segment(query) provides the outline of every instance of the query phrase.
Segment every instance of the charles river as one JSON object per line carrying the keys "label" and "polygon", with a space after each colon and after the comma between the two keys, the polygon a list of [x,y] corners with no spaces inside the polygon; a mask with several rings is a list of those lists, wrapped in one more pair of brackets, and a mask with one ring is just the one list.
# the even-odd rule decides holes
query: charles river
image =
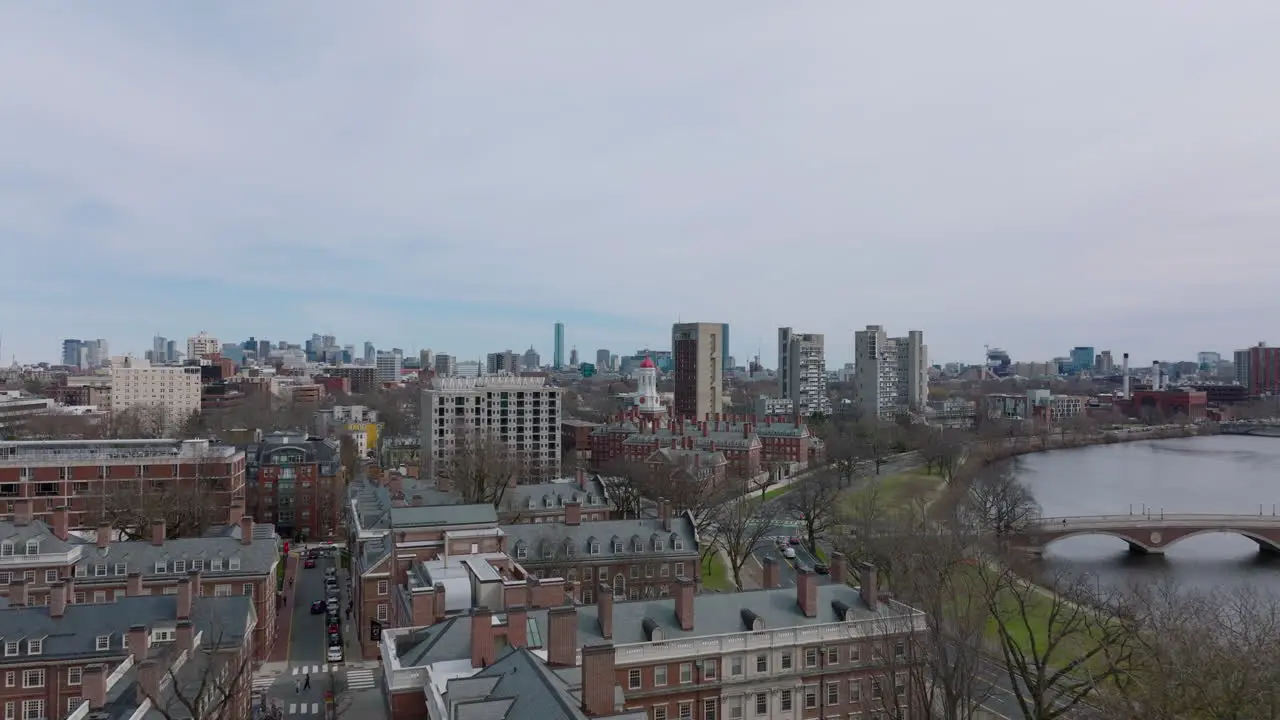
{"label": "charles river", "polygon": [[[1031,454],[1015,459],[1017,476],[1033,491],[1046,517],[1142,513],[1144,506],[1154,513],[1203,513],[1280,514],[1280,438],[1233,436],[1206,436],[1116,444]],[[1236,535],[1212,533],[1192,537],[1169,547],[1164,556],[1131,556],[1124,541],[1106,536],[1085,536],[1062,539],[1048,547],[1041,564],[1047,576],[1060,572],[1086,574],[1105,587],[1121,588],[1144,580],[1171,579],[1179,585],[1206,588],[1250,584],[1280,594],[1280,558],[1262,555],[1254,541]]]}

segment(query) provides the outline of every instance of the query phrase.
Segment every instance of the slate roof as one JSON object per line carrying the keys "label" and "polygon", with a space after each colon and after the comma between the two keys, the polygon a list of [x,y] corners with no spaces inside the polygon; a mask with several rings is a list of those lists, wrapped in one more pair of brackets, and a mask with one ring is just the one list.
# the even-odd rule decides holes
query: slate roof
{"label": "slate roof", "polygon": [[456,504],[439,506],[425,505],[421,506],[397,507],[391,509],[391,518],[396,530],[423,527],[444,527],[460,525],[471,525],[496,524],[498,520],[495,507],[491,504]]}
{"label": "slate roof", "polygon": [[584,480],[584,488],[576,482],[556,482],[522,485],[506,489],[502,501],[503,507],[515,511],[529,509],[529,510],[563,508],[565,502],[576,500],[582,503],[583,508],[609,508],[603,484],[598,476]]}
{"label": "slate roof", "polygon": [[[572,526],[561,522],[506,525],[502,526],[503,532],[510,538],[509,545],[514,557],[521,562],[533,564],[571,557],[568,549],[572,547],[572,557],[604,561],[640,558],[651,560],[671,559],[682,560],[698,554],[697,534],[692,518],[686,514],[671,518],[671,531],[664,530],[660,519],[630,519],[595,521]],[[621,550],[615,550],[614,541],[621,542]],[[593,543],[597,543],[596,552],[591,552]],[[675,550],[676,540],[680,542],[681,548]],[[638,552],[635,546],[637,540],[641,544]],[[521,547],[526,552],[521,558]]]}
{"label": "slate roof", "polygon": [[53,532],[51,527],[42,520],[34,519],[25,525],[17,525],[10,521],[0,521],[0,547],[6,544],[12,544],[12,553],[9,553],[8,548],[0,549],[0,559],[10,555],[20,557],[27,554],[27,542],[35,539],[39,543],[32,554],[55,554],[69,552],[79,545],[83,544],[82,540],[72,537],[65,541],[58,538]]}
{"label": "slate roof", "polygon": [[586,720],[587,716],[581,708],[580,681],[573,687],[528,649],[521,648],[510,650],[487,667],[467,678],[448,680],[444,696],[456,720]]}

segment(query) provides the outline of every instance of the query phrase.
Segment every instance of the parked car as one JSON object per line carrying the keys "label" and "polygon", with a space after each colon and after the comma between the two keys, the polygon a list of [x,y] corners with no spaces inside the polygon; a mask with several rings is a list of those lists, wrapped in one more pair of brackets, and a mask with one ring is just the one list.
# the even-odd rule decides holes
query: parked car
{"label": "parked car", "polygon": [[334,600],[338,599],[340,594],[339,591],[336,587],[327,587],[325,592],[326,598]]}
{"label": "parked car", "polygon": [[331,566],[325,568],[324,572],[325,578],[332,578],[336,580],[336,568]]}
{"label": "parked car", "polygon": [[329,632],[328,635],[328,645],[331,647],[336,645],[340,646],[342,644],[342,640],[340,634],[335,632]]}
{"label": "parked car", "polygon": [[792,536],[789,540],[790,545],[801,545],[801,538],[798,536]]}
{"label": "parked car", "polygon": [[329,597],[325,602],[327,608],[330,612],[337,613],[339,609],[339,600],[335,597]]}
{"label": "parked car", "polygon": [[316,560],[312,557],[307,557],[304,561],[303,567],[307,569],[316,568]]}
{"label": "parked car", "polygon": [[790,559],[794,559],[796,556],[796,550],[792,547],[789,546],[782,550],[784,558]]}
{"label": "parked car", "polygon": [[328,649],[326,655],[326,661],[330,663],[343,662],[343,649],[341,645],[333,646],[331,645]]}
{"label": "parked car", "polygon": [[324,601],[316,601],[310,604],[310,614],[323,614],[326,610],[326,605]]}
{"label": "parked car", "polygon": [[328,632],[332,634],[340,632],[340,625],[336,622],[331,622],[328,626]]}

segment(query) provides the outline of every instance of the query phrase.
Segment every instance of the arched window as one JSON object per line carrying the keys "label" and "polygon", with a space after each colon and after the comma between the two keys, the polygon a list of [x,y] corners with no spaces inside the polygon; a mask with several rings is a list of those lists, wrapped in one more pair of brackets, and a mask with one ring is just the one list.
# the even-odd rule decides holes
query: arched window
{"label": "arched window", "polygon": [[615,575],[613,582],[613,592],[615,599],[624,600],[626,596],[626,581],[624,575],[620,573]]}

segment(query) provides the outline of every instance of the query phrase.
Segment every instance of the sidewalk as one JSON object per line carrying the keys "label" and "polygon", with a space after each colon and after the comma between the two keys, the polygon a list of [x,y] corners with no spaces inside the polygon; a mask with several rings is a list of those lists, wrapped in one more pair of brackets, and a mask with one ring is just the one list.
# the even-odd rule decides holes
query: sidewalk
{"label": "sidewalk", "polygon": [[296,582],[292,583],[298,572],[300,564],[300,556],[291,551],[286,560],[283,589],[285,602],[277,608],[276,619],[276,630],[273,647],[268,657],[267,663],[287,663],[289,654],[293,623]]}

